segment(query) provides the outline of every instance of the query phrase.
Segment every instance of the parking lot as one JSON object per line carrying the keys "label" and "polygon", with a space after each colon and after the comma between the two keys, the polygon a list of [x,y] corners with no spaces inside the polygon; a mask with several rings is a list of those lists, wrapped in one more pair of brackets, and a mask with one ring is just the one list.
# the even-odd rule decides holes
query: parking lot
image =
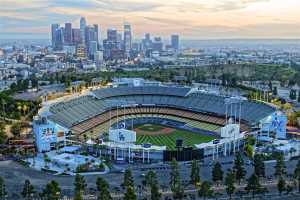
{"label": "parking lot", "polygon": [[[73,194],[73,187],[74,176],[59,176],[36,170],[22,165],[14,161],[0,161],[0,176],[4,178],[8,191],[10,191],[12,199],[18,199],[22,189],[25,180],[29,179],[34,186],[37,192],[41,192],[42,190],[49,181],[54,180],[58,182],[62,190],[63,194],[70,196]],[[161,163],[159,164],[150,164],[152,165],[136,164],[131,166],[133,173],[135,184],[137,188],[141,187],[145,174],[150,170],[155,171],[159,180],[160,187],[166,191],[169,184],[169,180],[170,168],[168,164]],[[123,180],[124,170],[116,170],[116,171],[101,176],[109,182],[112,192],[119,193],[123,190],[120,186]],[[179,164],[182,181],[184,185],[188,185],[190,178],[190,170],[191,166],[190,163],[181,163]],[[201,180],[211,180],[211,174],[212,162],[206,162],[201,165]],[[90,192],[94,192],[96,180],[98,176],[92,175],[86,175],[85,178]],[[221,162],[225,173],[227,169],[232,167],[233,163],[231,159],[227,158]],[[267,176],[271,176],[274,172],[274,163],[270,163],[266,165],[266,170]],[[289,173],[292,173],[296,164],[296,161],[291,161],[287,163],[287,169]],[[253,170],[250,164],[244,165],[249,176],[253,171]],[[129,167],[126,163],[125,165],[118,166],[120,169]]]}

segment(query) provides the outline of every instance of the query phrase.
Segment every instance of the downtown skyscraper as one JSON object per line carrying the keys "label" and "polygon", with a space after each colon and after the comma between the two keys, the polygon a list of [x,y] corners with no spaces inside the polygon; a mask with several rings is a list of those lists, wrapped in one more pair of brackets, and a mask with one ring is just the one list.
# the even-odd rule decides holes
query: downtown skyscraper
{"label": "downtown skyscraper", "polygon": [[[96,24],[88,25],[84,17],[80,18],[80,28],[72,28],[72,23],[65,23],[64,27],[61,27],[60,24],[51,24],[51,35],[52,47],[54,51],[59,51],[63,50],[75,52],[79,52],[78,55],[80,54],[80,58],[85,58],[85,55],[93,59],[95,55],[99,48],[99,26]],[[75,46],[75,51],[74,49]]]}
{"label": "downtown skyscraper", "polygon": [[86,23],[86,19],[83,17],[81,17],[80,22],[80,29],[81,43],[83,43],[84,45],[85,41],[85,33]]}
{"label": "downtown skyscraper", "polygon": [[107,32],[107,39],[103,40],[104,56],[105,59],[108,60],[112,60],[114,57],[113,52],[117,50],[118,48],[118,34],[116,29],[108,29]]}
{"label": "downtown skyscraper", "polygon": [[99,35],[98,25],[94,24],[93,26],[86,26],[85,29],[85,35],[84,39],[86,48],[87,48],[89,57],[92,58],[98,49],[98,42],[99,44],[98,37],[99,39],[98,33]]}
{"label": "downtown skyscraper", "polygon": [[179,35],[174,35],[176,34],[172,35],[171,36],[171,46],[174,50],[178,51],[179,49]]}
{"label": "downtown skyscraper", "polygon": [[52,24],[51,27],[51,41],[52,47],[54,47],[56,42],[56,31],[59,29],[60,25],[58,24]]}
{"label": "downtown skyscraper", "polygon": [[52,48],[55,50],[61,50],[63,49],[64,41],[64,29],[62,26],[61,28],[59,24],[52,24],[51,27],[51,38]]}
{"label": "downtown skyscraper", "polygon": [[70,23],[65,23],[64,34],[64,43],[68,45],[71,45],[73,43],[72,34],[72,24]]}
{"label": "downtown skyscraper", "polygon": [[132,46],[132,40],[131,25],[127,23],[125,23],[124,26],[124,50],[125,56],[126,58],[130,58],[130,53]]}
{"label": "downtown skyscraper", "polygon": [[72,41],[73,45],[77,45],[81,43],[81,36],[80,29],[78,28],[73,28],[72,31]]}

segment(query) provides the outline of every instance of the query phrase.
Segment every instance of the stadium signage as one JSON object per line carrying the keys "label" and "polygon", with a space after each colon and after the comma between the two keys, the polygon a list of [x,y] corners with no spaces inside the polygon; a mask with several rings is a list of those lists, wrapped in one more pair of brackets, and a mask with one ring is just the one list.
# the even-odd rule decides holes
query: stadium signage
{"label": "stadium signage", "polygon": [[221,128],[221,137],[224,138],[231,138],[239,136],[240,132],[240,126],[237,124],[229,124],[225,126],[226,127]]}
{"label": "stadium signage", "polygon": [[262,130],[260,131],[267,132],[273,132],[276,134],[276,138],[281,139],[285,139],[286,137],[286,133],[287,117],[283,114],[279,112],[276,112],[269,116],[267,121],[262,123]]}
{"label": "stadium signage", "polygon": [[109,130],[109,141],[113,142],[122,143],[135,143],[136,141],[136,132],[134,131],[128,130],[123,128],[121,129],[113,129]]}

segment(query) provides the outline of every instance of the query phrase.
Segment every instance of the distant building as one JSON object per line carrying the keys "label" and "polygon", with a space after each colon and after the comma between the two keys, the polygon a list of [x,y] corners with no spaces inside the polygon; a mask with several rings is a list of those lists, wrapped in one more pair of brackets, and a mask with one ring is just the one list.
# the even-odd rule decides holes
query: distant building
{"label": "distant building", "polygon": [[65,23],[64,34],[64,43],[68,45],[72,44],[72,24],[70,23]]}
{"label": "distant building", "polygon": [[180,49],[179,48],[179,35],[171,35],[171,47],[176,50]]}
{"label": "distant building", "polygon": [[87,70],[96,70],[97,69],[95,63],[86,63],[82,65],[82,69]]}
{"label": "distant building", "polygon": [[101,64],[103,61],[103,51],[96,51],[95,55],[94,56],[94,60],[97,64]]}
{"label": "distant building", "polygon": [[86,26],[85,31],[85,44],[88,50],[90,49],[90,44],[95,44],[96,42],[96,51],[98,47],[98,26],[94,25],[95,26]]}
{"label": "distant building", "polygon": [[130,57],[130,53],[132,46],[132,40],[131,25],[129,24],[124,24],[124,49],[125,55],[128,59]]}
{"label": "distant building", "polygon": [[51,37],[52,47],[54,48],[55,47],[56,39],[56,31],[59,29],[60,25],[58,24],[52,24],[51,27]]}
{"label": "distant building", "polygon": [[80,20],[80,28],[81,42],[82,43],[84,44],[85,42],[85,35],[86,21],[84,17],[83,16]]}
{"label": "distant building", "polygon": [[136,52],[141,51],[141,43],[132,43],[132,50],[136,51],[138,51]]}
{"label": "distant building", "polygon": [[160,56],[160,52],[158,51],[151,51],[151,57],[154,58],[159,58]]}
{"label": "distant building", "polygon": [[117,48],[121,50],[121,49],[124,50],[124,46],[122,38],[122,34],[121,33],[117,33]]}
{"label": "distant building", "polygon": [[3,57],[5,54],[4,50],[0,48],[0,57]]}
{"label": "distant building", "polygon": [[151,48],[152,50],[152,41],[149,33],[147,33],[146,32],[145,37],[142,41],[142,48],[144,52],[146,52],[150,50]]}
{"label": "distant building", "polygon": [[176,76],[173,78],[175,82],[184,82],[188,80],[186,76]]}
{"label": "distant building", "polygon": [[98,45],[97,41],[90,41],[89,43],[88,50],[89,58],[94,60],[95,56],[96,53],[98,49]]}
{"label": "distant building", "polygon": [[116,29],[108,29],[107,32],[107,39],[103,40],[104,55],[104,59],[107,60],[109,60],[120,59],[124,57],[124,53],[120,45],[120,35],[118,38],[118,33]]}
{"label": "distant building", "polygon": [[72,29],[72,39],[73,39],[72,43],[75,45],[76,45],[80,44],[81,40],[80,29]]}
{"label": "distant building", "polygon": [[95,41],[97,41],[97,46],[99,43],[99,28],[97,24],[94,24],[93,27],[94,27]]}
{"label": "distant building", "polygon": [[81,44],[77,46],[76,49],[76,54],[77,58],[82,59],[86,59],[86,50],[85,45]]}
{"label": "distant building", "polygon": [[115,29],[108,29],[107,32],[107,40],[116,42],[118,38],[117,37],[117,30]]}
{"label": "distant building", "polygon": [[[64,30],[65,29],[61,28],[58,27],[57,29],[53,29],[54,31],[53,45],[53,49],[56,50],[63,50],[64,40]],[[57,27],[56,25],[55,27]]]}
{"label": "distant building", "polygon": [[44,57],[44,61],[49,63],[53,62],[51,63],[54,63],[58,61],[58,56],[56,55],[47,55]]}
{"label": "distant building", "polygon": [[149,86],[158,86],[162,83],[157,81],[152,81],[146,80],[142,78],[113,78],[112,86],[115,87],[120,87],[124,86],[129,87]]}
{"label": "distant building", "polygon": [[72,45],[64,45],[63,50],[64,48],[64,52],[66,52],[68,54],[74,55],[76,52],[76,47]]}
{"label": "distant building", "polygon": [[156,51],[161,52],[163,49],[163,43],[161,37],[155,37],[153,42],[152,45],[153,50]]}

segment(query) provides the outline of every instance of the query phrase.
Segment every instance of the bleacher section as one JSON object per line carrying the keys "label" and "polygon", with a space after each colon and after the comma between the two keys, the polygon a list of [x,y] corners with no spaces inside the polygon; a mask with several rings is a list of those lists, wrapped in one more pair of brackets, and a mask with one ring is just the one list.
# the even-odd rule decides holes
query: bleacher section
{"label": "bleacher section", "polygon": [[91,118],[103,112],[107,109],[109,108],[106,103],[100,100],[94,98],[90,96],[84,96],[65,102],[61,102],[50,107],[50,112],[54,114],[50,116],[49,115],[49,119],[65,127],[69,128],[75,125]]}
{"label": "bleacher section", "polygon": [[[195,113],[190,111],[186,111],[175,109],[170,108],[154,107],[136,107],[132,108],[126,108],[111,110],[75,126],[71,130],[75,133],[80,134],[88,131],[103,124],[104,123],[109,122],[110,119],[114,119],[118,116],[121,121],[124,115],[128,118],[158,117],[164,119],[169,119],[184,122],[193,127],[203,129],[214,131],[225,124],[225,119],[219,117],[211,116],[199,113]],[[244,131],[248,130],[248,127],[243,123],[240,128]],[[109,124],[104,126],[109,128]],[[115,121],[111,122],[112,125]]]}
{"label": "bleacher section", "polygon": [[[130,121],[125,125],[129,128],[131,128],[131,119],[137,120],[141,119],[150,118],[155,118],[163,120],[171,120],[183,123],[185,126],[203,130],[211,131],[212,132],[219,133],[220,128],[221,126],[216,125],[204,122],[178,117],[162,114],[129,114],[125,116],[126,121]],[[118,119],[116,116],[111,118],[111,120],[104,122],[99,125],[94,127],[85,133],[86,133],[92,138],[98,138],[100,134],[107,133],[110,127],[118,123],[120,124],[122,120],[123,122],[125,117],[121,116]]]}
{"label": "bleacher section", "polygon": [[[93,91],[94,96],[84,96],[67,101],[58,103],[51,106],[49,110],[52,115],[46,117],[50,120],[57,123],[62,126],[70,129],[75,132],[80,134],[106,122],[112,117],[119,115],[123,112],[127,115],[133,114],[137,116],[140,114],[154,114],[163,115],[187,119],[201,122],[205,122],[222,126],[226,123],[224,118],[226,110],[225,101],[227,97],[204,93],[192,93],[188,95],[190,88],[182,87],[149,86],[143,87],[130,87],[108,88]],[[273,113],[275,108],[262,103],[246,101],[242,101],[241,106],[241,118],[243,123],[242,130],[247,130],[247,125],[253,124]],[[125,111],[122,107],[126,107]]]}
{"label": "bleacher section", "polygon": [[123,87],[111,88],[101,89],[93,91],[93,92],[99,99],[103,99],[111,97],[121,96],[138,95],[155,95],[155,94],[159,95],[164,94],[170,96],[177,96],[182,97],[186,95],[190,90],[190,88],[184,87],[176,87],[156,86],[148,86],[144,87]]}

